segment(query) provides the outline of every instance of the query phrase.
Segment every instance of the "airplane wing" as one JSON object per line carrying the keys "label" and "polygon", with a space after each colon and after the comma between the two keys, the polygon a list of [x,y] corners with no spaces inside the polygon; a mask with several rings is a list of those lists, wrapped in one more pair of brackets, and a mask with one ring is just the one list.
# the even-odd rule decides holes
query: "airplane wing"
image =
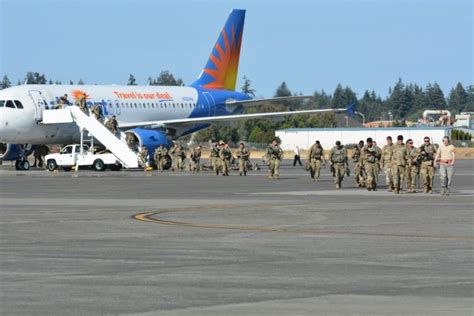
{"label": "airplane wing", "polygon": [[241,105],[245,107],[254,106],[259,106],[271,103],[276,103],[286,101],[302,100],[307,99],[313,98],[313,96],[291,96],[287,97],[278,97],[263,99],[238,100],[230,100],[226,101],[226,105],[237,105],[235,106]]}
{"label": "airplane wing", "polygon": [[155,128],[164,127],[169,127],[179,125],[206,124],[218,122],[226,122],[245,119],[254,119],[278,117],[293,115],[309,114],[329,112],[333,112],[337,113],[342,112],[347,112],[349,108],[337,108],[333,109],[318,109],[310,110],[292,111],[278,112],[258,113],[246,114],[230,115],[220,116],[204,117],[188,118],[154,121],[148,121],[128,123],[120,123],[119,127],[122,128],[147,127]]}

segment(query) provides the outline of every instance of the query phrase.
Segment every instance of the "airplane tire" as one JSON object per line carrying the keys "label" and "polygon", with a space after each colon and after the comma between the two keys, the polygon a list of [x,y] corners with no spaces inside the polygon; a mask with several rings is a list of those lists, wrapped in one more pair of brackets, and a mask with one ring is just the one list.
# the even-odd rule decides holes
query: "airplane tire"
{"label": "airplane tire", "polygon": [[22,170],[21,167],[20,162],[21,164],[21,160],[16,160],[15,163],[15,169],[18,170]]}
{"label": "airplane tire", "polygon": [[26,171],[30,169],[30,164],[28,160],[22,160],[20,164],[21,164],[21,169]]}
{"label": "airplane tire", "polygon": [[105,166],[104,162],[100,159],[98,159],[94,161],[93,165],[93,169],[96,171],[103,171],[105,170]]}
{"label": "airplane tire", "polygon": [[48,160],[47,163],[47,169],[52,172],[58,168],[57,164],[55,160]]}

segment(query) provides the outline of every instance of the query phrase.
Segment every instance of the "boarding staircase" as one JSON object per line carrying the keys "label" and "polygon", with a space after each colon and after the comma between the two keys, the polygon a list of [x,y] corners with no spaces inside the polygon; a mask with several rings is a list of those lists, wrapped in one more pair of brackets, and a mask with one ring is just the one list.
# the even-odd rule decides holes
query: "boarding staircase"
{"label": "boarding staircase", "polygon": [[118,159],[124,168],[138,168],[139,164],[137,154],[128,147],[127,144],[115,135],[110,132],[104,125],[92,116],[89,116],[83,112],[76,106],[69,106],[63,109],[53,110],[44,110],[42,124],[76,123],[81,130],[87,130],[93,137],[99,141]]}

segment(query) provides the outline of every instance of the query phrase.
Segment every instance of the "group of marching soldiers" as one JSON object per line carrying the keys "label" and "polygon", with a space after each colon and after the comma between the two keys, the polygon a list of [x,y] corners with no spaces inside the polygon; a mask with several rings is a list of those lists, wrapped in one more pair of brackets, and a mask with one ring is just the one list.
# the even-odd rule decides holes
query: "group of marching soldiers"
{"label": "group of marching soldiers", "polygon": [[[382,148],[378,147],[375,141],[370,137],[366,139],[366,143],[361,140],[354,150],[351,158],[355,165],[354,170],[355,181],[358,187],[365,187],[370,191],[376,191],[379,173],[382,169],[385,174],[388,191],[398,194],[403,190],[403,184],[406,179],[407,193],[415,193],[417,179],[421,175],[423,180],[424,192],[431,194],[433,188],[435,168],[434,162],[437,151],[437,146],[431,143],[429,137],[425,137],[423,145],[417,148],[413,145],[413,140],[409,139],[404,144],[403,136],[399,135],[394,145],[391,136],[386,137],[387,143]],[[345,174],[349,175],[349,170],[347,149],[338,140],[330,152],[329,159],[337,188],[341,188],[342,182]],[[314,181],[319,181],[321,166],[326,164],[324,151],[319,142],[318,140],[310,149],[307,166]]]}

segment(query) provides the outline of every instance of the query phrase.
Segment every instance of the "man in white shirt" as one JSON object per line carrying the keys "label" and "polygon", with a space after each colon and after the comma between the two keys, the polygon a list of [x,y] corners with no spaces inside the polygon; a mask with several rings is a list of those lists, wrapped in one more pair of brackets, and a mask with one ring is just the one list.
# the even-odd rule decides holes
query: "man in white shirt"
{"label": "man in white shirt", "polygon": [[443,142],[438,149],[436,155],[435,161],[435,165],[439,164],[440,168],[440,175],[442,191],[441,192],[442,195],[449,195],[449,191],[451,186],[453,174],[453,168],[455,161],[455,147],[449,143],[449,138],[450,137],[446,136],[443,138]]}
{"label": "man in white shirt", "polygon": [[298,162],[301,167],[302,165],[302,163],[300,159],[300,151],[298,146],[297,145],[294,151],[294,157],[293,166],[296,166],[296,162]]}

